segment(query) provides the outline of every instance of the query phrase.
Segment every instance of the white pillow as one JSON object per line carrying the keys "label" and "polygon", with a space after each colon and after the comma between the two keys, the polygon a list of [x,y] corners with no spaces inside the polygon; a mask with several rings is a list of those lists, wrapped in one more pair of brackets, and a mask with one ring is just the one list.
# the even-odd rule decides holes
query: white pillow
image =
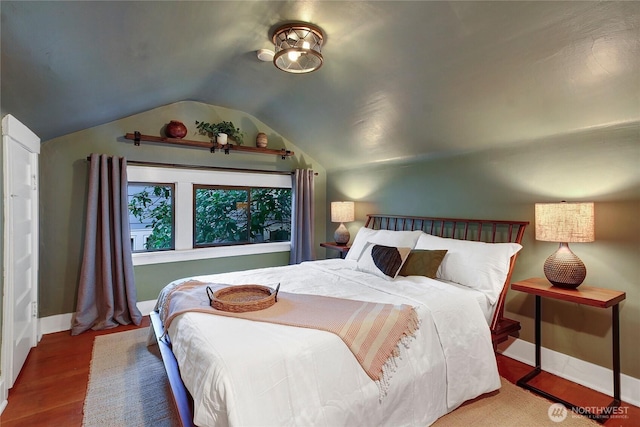
{"label": "white pillow", "polygon": [[365,247],[368,242],[395,247],[408,247],[413,249],[418,239],[423,234],[420,230],[412,231],[375,230],[363,226],[358,232],[348,253],[344,259],[358,260],[363,252]]}
{"label": "white pillow", "polygon": [[463,285],[483,292],[492,305],[496,302],[503,287],[509,270],[510,258],[523,247],[519,243],[490,243],[444,238],[423,233],[416,244],[415,249],[425,249],[429,250],[444,249],[448,251],[439,267],[436,277]]}
{"label": "white pillow", "polygon": [[357,266],[358,270],[371,273],[377,276],[388,280],[396,278],[409,255],[412,249],[407,247],[392,247],[384,245],[380,245],[375,243],[368,243],[357,262]]}

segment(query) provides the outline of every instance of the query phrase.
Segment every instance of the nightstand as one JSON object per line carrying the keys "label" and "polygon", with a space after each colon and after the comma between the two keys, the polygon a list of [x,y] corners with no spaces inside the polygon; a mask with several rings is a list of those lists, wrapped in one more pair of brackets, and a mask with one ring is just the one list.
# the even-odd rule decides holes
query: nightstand
{"label": "nightstand", "polygon": [[320,246],[329,249],[338,251],[341,259],[344,259],[347,253],[351,247],[349,244],[341,245],[334,242],[323,242],[325,243],[320,243]]}
{"label": "nightstand", "polygon": [[508,336],[516,336],[518,332],[521,328],[520,322],[510,319],[503,317],[498,321],[495,329],[491,331],[492,342],[494,350],[496,352],[498,344],[508,340]]}
{"label": "nightstand", "polygon": [[580,413],[603,424],[608,418],[606,410],[601,414],[594,414],[583,408],[563,400],[527,383],[541,372],[541,297],[550,298],[601,308],[612,307],[612,347],[613,369],[613,400],[609,406],[611,408],[620,406],[620,362],[619,309],[618,304],[626,298],[625,292],[582,285],[575,289],[567,289],[551,285],[545,278],[532,278],[511,284],[511,289],[535,295],[535,368],[529,373],[517,381],[518,385],[555,402],[563,404],[566,408],[580,408]]}

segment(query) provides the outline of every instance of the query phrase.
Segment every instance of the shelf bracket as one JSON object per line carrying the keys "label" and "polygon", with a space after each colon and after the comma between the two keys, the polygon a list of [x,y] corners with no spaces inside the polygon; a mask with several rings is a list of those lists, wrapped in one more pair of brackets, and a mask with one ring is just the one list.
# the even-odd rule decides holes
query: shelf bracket
{"label": "shelf bracket", "polygon": [[141,137],[141,133],[138,131],[134,131],[134,145],[136,146],[140,146]]}

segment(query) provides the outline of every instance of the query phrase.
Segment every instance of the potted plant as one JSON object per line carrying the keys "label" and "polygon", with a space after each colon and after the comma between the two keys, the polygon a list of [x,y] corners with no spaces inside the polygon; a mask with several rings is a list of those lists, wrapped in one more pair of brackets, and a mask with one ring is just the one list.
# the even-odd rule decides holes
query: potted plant
{"label": "potted plant", "polygon": [[208,135],[212,140],[225,145],[227,143],[225,135],[235,140],[239,146],[243,144],[244,133],[231,122],[229,121],[224,121],[217,123],[209,123],[196,121],[195,123],[199,133],[203,135]]}

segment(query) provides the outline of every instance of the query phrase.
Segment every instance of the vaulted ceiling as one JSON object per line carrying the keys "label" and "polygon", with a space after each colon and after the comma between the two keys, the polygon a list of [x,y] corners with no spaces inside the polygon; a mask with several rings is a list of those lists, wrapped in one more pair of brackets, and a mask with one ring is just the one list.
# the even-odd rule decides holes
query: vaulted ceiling
{"label": "vaulted ceiling", "polygon": [[[181,100],[193,100],[240,110],[257,117],[322,163],[328,169],[394,160],[446,155],[453,152],[476,150],[613,126],[640,123],[640,2],[581,2],[279,1],[45,2],[1,1],[1,114],[11,113],[46,140]],[[269,38],[278,23],[303,20],[320,26],[327,35],[323,51],[325,62],[320,70],[306,75],[287,74],[256,58],[257,49],[273,47]]]}

